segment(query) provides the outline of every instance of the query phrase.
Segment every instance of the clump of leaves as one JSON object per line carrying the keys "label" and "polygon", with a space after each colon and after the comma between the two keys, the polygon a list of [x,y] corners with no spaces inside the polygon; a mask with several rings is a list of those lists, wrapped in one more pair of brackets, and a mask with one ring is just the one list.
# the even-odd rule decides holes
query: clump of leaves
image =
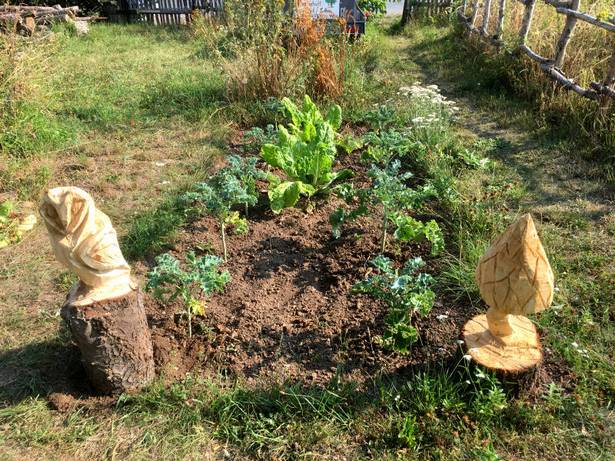
{"label": "clump of leaves", "polygon": [[31,214],[24,216],[17,212],[16,208],[12,201],[6,201],[0,203],[0,249],[21,241],[24,234],[33,228],[37,221],[36,216]]}
{"label": "clump of leaves", "polygon": [[274,176],[270,178],[269,197],[272,211],[279,213],[282,209],[296,205],[301,195],[309,198],[318,193],[328,190],[336,180],[344,179],[351,175],[350,170],[332,171],[337,152],[336,132],[341,126],[342,115],[340,106],[334,105],[324,117],[307,94],[300,110],[289,98],[283,98],[282,103],[291,120],[287,127],[282,126],[278,128],[277,144],[264,144],[261,150],[262,157],[270,166],[281,169],[285,176],[284,180]]}
{"label": "clump of leaves", "polygon": [[436,257],[444,248],[444,239],[441,229],[435,220],[431,220],[425,223],[415,219],[412,217],[402,213],[395,213],[391,215],[391,220],[396,224],[396,229],[394,233],[394,237],[403,242],[428,240],[431,244],[431,255]]}
{"label": "clump of leaves", "polygon": [[[184,194],[182,198],[185,201],[198,204],[200,208],[216,217],[220,224],[223,247],[224,260],[227,261],[226,227],[230,226],[234,228],[236,234],[246,234],[249,228],[247,218],[249,207],[255,205],[258,200],[258,193],[255,182],[268,176],[256,167],[257,158],[249,158],[243,159],[237,156],[229,156],[227,166],[221,169],[207,182],[197,184],[194,191]],[[238,210],[233,208],[241,205],[244,209],[245,217],[241,216]]]}
{"label": "clump of leaves", "polygon": [[412,324],[413,317],[424,317],[431,311],[435,297],[434,292],[429,288],[433,282],[433,278],[428,274],[418,272],[424,265],[423,260],[419,257],[408,260],[401,270],[394,268],[390,259],[384,256],[378,256],[370,263],[376,268],[377,273],[354,285],[353,289],[354,293],[363,293],[383,301],[387,304],[388,310],[385,320],[386,328],[382,338],[382,343],[385,348],[397,351],[404,354],[409,352],[410,348],[418,339],[418,331]]}
{"label": "clump of leaves", "polygon": [[382,222],[381,252],[385,252],[387,241],[389,224],[393,222],[397,227],[393,235],[401,241],[417,241],[425,238],[432,243],[432,254],[436,255],[443,249],[444,243],[441,231],[437,223],[433,220],[425,225],[405,214],[404,211],[419,208],[426,201],[437,196],[437,190],[430,184],[425,184],[416,189],[408,187],[405,183],[412,177],[412,173],[400,171],[401,165],[398,160],[394,160],[385,169],[373,165],[368,174],[372,182],[371,187],[367,189],[356,189],[351,185],[342,185],[336,189],[337,194],[349,205],[353,207],[349,209],[340,207],[334,211],[330,217],[334,237],[339,238],[344,224],[361,216],[367,215],[371,207],[379,208]]}
{"label": "clump of leaves", "polygon": [[256,147],[260,148],[264,144],[271,143],[275,142],[277,135],[277,131],[273,124],[268,124],[264,129],[260,127],[254,127],[244,132],[243,137],[245,145],[250,148]]}
{"label": "clump of leaves", "polygon": [[186,256],[185,270],[181,267],[180,262],[169,253],[156,257],[157,266],[147,274],[147,280],[146,290],[151,291],[155,298],[168,302],[180,298],[183,302],[188,321],[188,335],[192,337],[192,315],[205,315],[205,305],[197,299],[196,294],[199,291],[208,296],[216,292],[221,292],[230,280],[230,275],[228,271],[219,271],[218,267],[222,261],[218,256],[208,255],[197,258],[194,252],[190,252]]}
{"label": "clump of leaves", "polygon": [[363,152],[361,157],[363,161],[372,162],[383,165],[387,165],[393,160],[397,158],[403,157],[421,147],[418,143],[410,139],[406,133],[392,128],[376,133],[374,132],[368,132],[363,136],[363,140],[369,147]]}

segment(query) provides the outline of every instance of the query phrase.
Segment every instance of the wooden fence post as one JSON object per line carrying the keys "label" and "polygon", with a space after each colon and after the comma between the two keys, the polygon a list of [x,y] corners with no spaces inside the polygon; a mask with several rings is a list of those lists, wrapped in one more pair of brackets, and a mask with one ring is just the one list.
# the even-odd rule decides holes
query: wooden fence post
{"label": "wooden fence post", "polygon": [[521,27],[519,33],[521,45],[525,45],[526,43],[530,28],[534,10],[536,2],[536,0],[524,0],[525,7],[524,14]]}
{"label": "wooden fence post", "polygon": [[472,13],[470,21],[470,27],[472,30],[475,26],[475,24],[479,9],[479,0],[474,0],[473,4],[472,5]]}
{"label": "wooden fence post", "polygon": [[485,2],[483,12],[483,22],[481,30],[481,34],[486,37],[487,37],[490,18],[491,6],[491,0],[484,0]]}
{"label": "wooden fence post", "polygon": [[498,23],[495,38],[498,42],[501,41],[503,33],[505,16],[506,2],[506,0],[499,0],[499,6]]}
{"label": "wooden fence post", "polygon": [[[554,67],[561,69],[565,56],[567,46],[577,22],[577,18],[571,15],[567,15],[565,26],[556,46],[555,58],[553,62]],[[580,6],[580,0],[572,0],[570,7],[571,10],[578,11]]]}
{"label": "wooden fence post", "polygon": [[408,23],[409,19],[410,0],[404,0],[401,23],[402,27],[406,25]]}

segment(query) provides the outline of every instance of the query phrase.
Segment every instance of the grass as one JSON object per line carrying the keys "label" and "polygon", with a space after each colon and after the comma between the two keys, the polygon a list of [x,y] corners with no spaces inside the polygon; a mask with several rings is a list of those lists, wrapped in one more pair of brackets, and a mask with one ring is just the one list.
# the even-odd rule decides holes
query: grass
{"label": "grass", "polygon": [[[449,88],[472,98],[474,104],[497,114],[502,123],[518,123],[545,136],[578,140],[578,153],[586,158],[594,158],[612,163],[615,137],[615,115],[612,104],[603,109],[596,103],[565,90],[547,78],[537,65],[528,59],[507,52],[497,53],[474,38],[468,40],[455,18],[441,18],[434,21],[423,21],[420,27],[408,27],[405,32],[412,41],[408,51],[414,62],[429,68],[431,78],[443,79],[448,82]],[[589,81],[604,79],[609,54],[612,49],[610,38],[602,31],[595,31],[583,24],[575,34],[568,51],[567,75],[571,76],[581,84],[587,85]],[[562,15],[556,14],[551,6],[543,5],[537,11],[530,42],[534,50],[550,57],[556,40],[553,36],[562,28],[557,21]],[[523,5],[510,4],[512,18],[518,18],[513,13]],[[515,42],[508,36],[508,46]],[[512,111],[511,101],[515,101]],[[511,30],[516,30],[511,23]]]}
{"label": "grass", "polygon": [[[459,156],[465,150],[490,157],[487,168],[460,168],[457,163],[415,161],[420,174],[452,181],[457,195],[434,208],[446,226],[447,254],[439,263],[438,294],[444,300],[460,300],[481,309],[473,278],[476,262],[490,240],[520,213],[532,211],[555,272],[558,289],[553,307],[537,318],[545,348],[570,370],[572,385],[563,387],[554,382],[535,396],[515,394],[514,387],[476,369],[458,354],[447,363],[429,363],[423,370],[378,377],[360,389],[340,370],[339,376],[323,389],[298,383],[232,382],[226,378],[190,376],[171,385],[160,380],[140,394],[122,397],[115,408],[77,407],[61,415],[47,407],[46,394],[62,389],[76,359],[67,348],[67,336],[55,314],[72,280],[55,262],[41,225],[22,242],[1,252],[0,291],[4,294],[0,322],[0,454],[3,459],[123,458],[128,459],[486,459],[612,459],[614,435],[613,404],[615,395],[613,306],[615,217],[610,204],[612,180],[601,166],[576,158],[576,144],[545,122],[538,130],[532,118],[537,108],[503,88],[489,59],[461,60],[465,49],[449,25],[420,24],[406,34],[389,34],[386,25],[375,27],[354,48],[355,73],[340,101],[354,123],[362,123],[401,87],[436,77],[463,109],[453,127],[423,141],[434,151]],[[59,141],[30,145],[24,152],[3,145],[0,194],[32,201],[47,186],[68,183],[89,189],[120,231],[123,249],[140,277],[151,256],[167,246],[186,220],[173,198],[187,185],[205,176],[215,157],[222,154],[237,129],[236,121],[271,120],[271,112],[257,104],[228,104],[224,97],[224,78],[184,31],[100,24],[85,38],[61,36],[46,76],[38,74],[39,90],[49,98],[45,120],[68,133]],[[415,108],[399,105],[392,124],[409,123]]]}

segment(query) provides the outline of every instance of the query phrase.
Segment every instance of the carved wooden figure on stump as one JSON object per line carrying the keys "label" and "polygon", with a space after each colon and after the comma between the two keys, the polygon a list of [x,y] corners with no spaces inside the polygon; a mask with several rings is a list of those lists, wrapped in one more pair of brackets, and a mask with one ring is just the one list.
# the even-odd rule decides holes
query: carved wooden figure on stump
{"label": "carved wooden figure on stump", "polygon": [[533,324],[525,315],[542,311],[550,306],[553,297],[554,283],[554,276],[530,214],[525,214],[514,223],[494,242],[481,259],[476,270],[476,279],[482,297],[489,307],[487,313],[476,316],[466,323],[463,330],[463,338],[471,357],[478,363],[490,369],[507,374],[517,374],[534,370],[542,361],[542,353],[538,334]]}
{"label": "carved wooden figure on stump", "polygon": [[43,198],[39,211],[46,225],[54,252],[59,262],[76,274],[80,279],[70,291],[61,311],[63,317],[80,349],[84,366],[91,381],[98,390],[105,393],[115,393],[135,390],[149,383],[154,378],[154,369],[152,345],[140,291],[130,276],[130,269],[120,250],[116,233],[108,217],[97,209],[91,196],[81,189],[74,187],[59,187],[48,191]]}

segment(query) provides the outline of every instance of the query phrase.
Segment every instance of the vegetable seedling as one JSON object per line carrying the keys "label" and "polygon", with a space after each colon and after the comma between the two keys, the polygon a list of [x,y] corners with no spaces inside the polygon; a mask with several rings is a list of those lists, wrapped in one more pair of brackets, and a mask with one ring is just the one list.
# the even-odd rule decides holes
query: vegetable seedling
{"label": "vegetable seedling", "polygon": [[237,234],[245,234],[248,230],[248,223],[245,217],[241,217],[238,211],[233,208],[239,205],[244,207],[246,216],[248,212],[248,208],[256,204],[258,200],[258,192],[256,188],[256,181],[265,178],[266,174],[256,168],[257,158],[242,159],[236,156],[230,156],[228,160],[229,164],[220,170],[207,182],[197,184],[194,191],[183,194],[183,200],[192,203],[198,203],[204,210],[217,218],[220,224],[224,261],[228,260],[228,253],[226,241],[226,226],[232,226]]}
{"label": "vegetable seedling", "polygon": [[411,324],[414,316],[424,317],[431,311],[436,294],[429,288],[433,282],[433,278],[428,274],[418,272],[424,265],[423,260],[419,257],[408,260],[404,267],[400,270],[393,267],[391,260],[384,256],[378,256],[371,263],[378,272],[353,286],[354,293],[363,293],[385,302],[389,309],[385,318],[386,330],[382,339],[384,347],[403,353],[408,353],[412,344],[418,340],[418,330]]}
{"label": "vegetable seedling", "polygon": [[192,315],[204,315],[204,305],[194,296],[198,290],[208,296],[216,292],[221,292],[230,280],[230,275],[228,271],[219,272],[218,267],[222,261],[218,256],[208,255],[197,258],[193,251],[186,255],[185,269],[182,269],[179,261],[169,253],[161,255],[156,258],[157,266],[147,274],[148,281],[145,289],[152,292],[155,298],[168,302],[175,300],[179,297],[183,302],[188,321],[188,335],[192,338]]}

